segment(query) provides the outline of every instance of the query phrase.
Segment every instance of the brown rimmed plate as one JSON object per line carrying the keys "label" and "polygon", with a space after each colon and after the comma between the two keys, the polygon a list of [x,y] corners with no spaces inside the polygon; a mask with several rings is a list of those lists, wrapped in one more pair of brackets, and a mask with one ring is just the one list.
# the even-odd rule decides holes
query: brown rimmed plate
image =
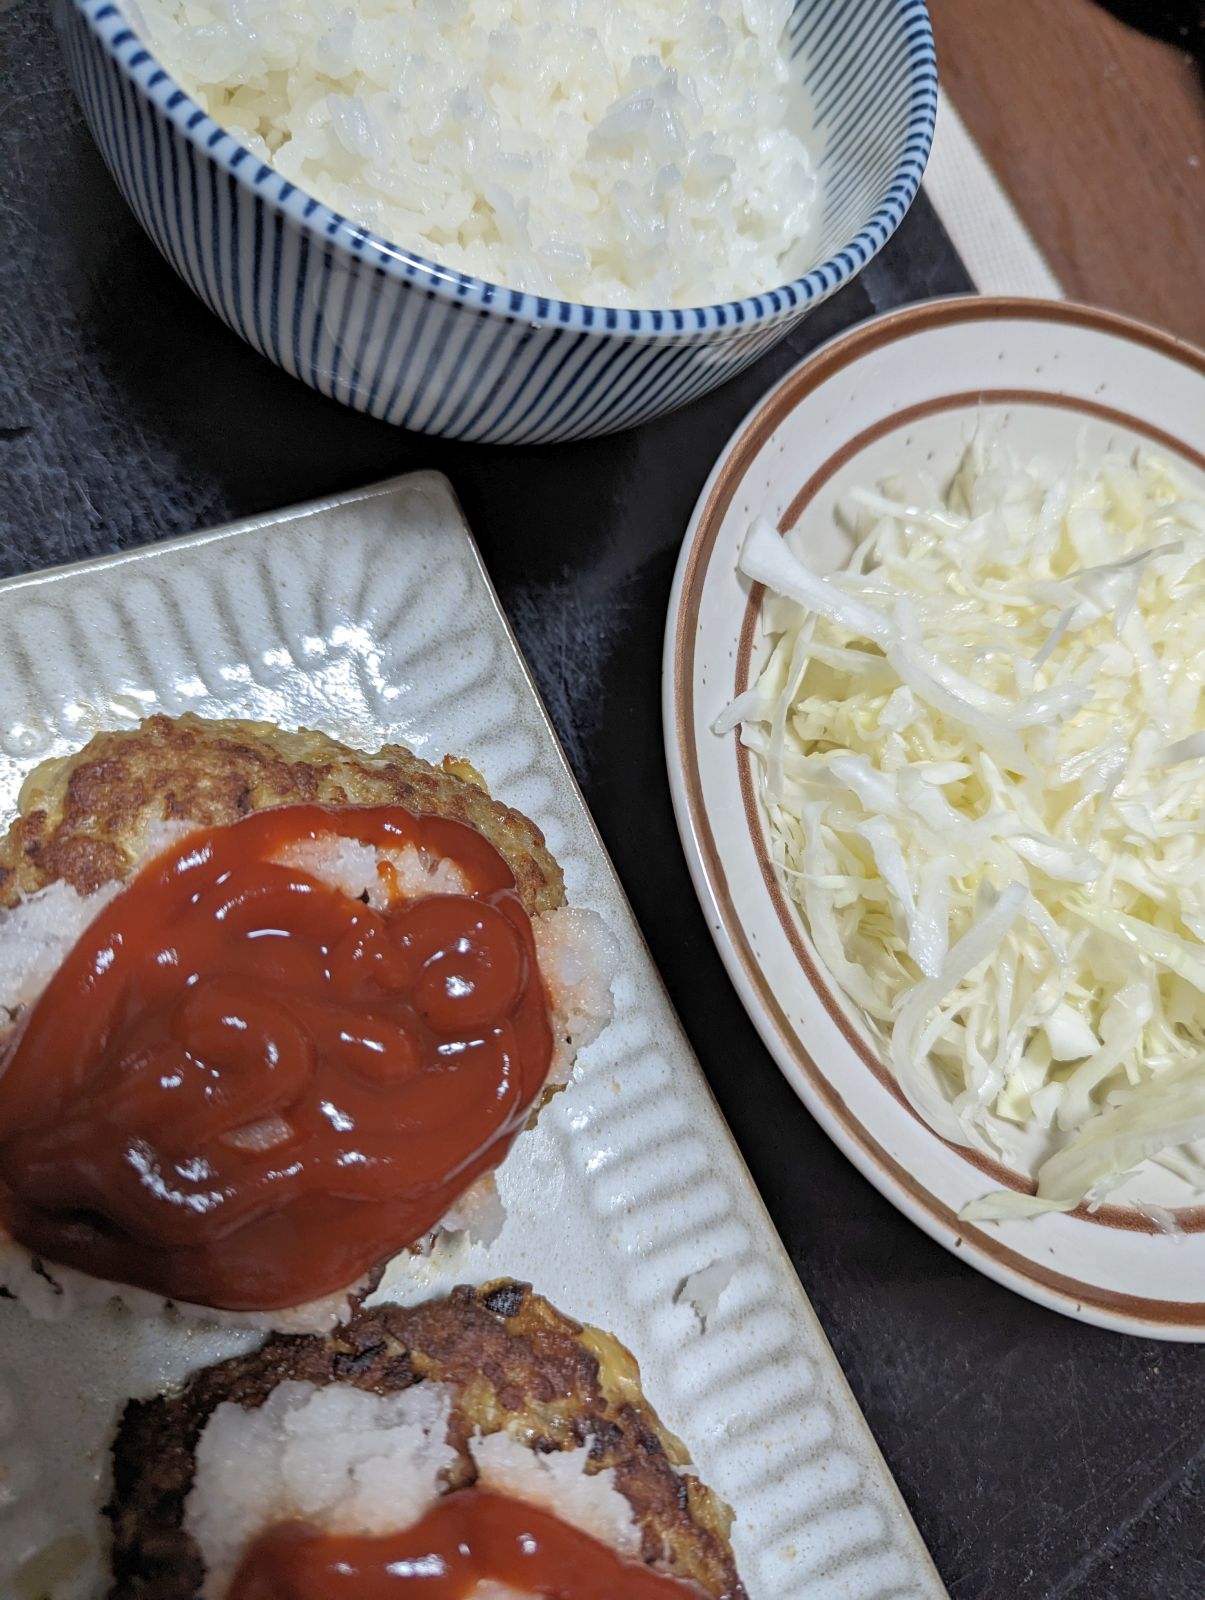
{"label": "brown rimmed plate", "polygon": [[734,733],[714,734],[714,718],[754,677],[766,646],[758,625],[762,591],[737,572],[737,555],[752,518],[762,514],[805,537],[813,565],[835,567],[848,549],[832,513],[848,488],[923,465],[940,476],[953,470],[972,429],[990,422],[1015,441],[1020,454],[1145,444],[1165,450],[1205,482],[1205,354],[1158,331],[1107,313],[1058,302],[973,297],[931,302],[873,320],[821,348],[785,378],[743,423],[717,462],[695,509],[679,562],[668,616],[663,693],[667,760],[678,823],[697,892],[737,992],[788,1080],[826,1131],[879,1189],[932,1236],[998,1281],[1054,1309],[1112,1329],[1180,1340],[1205,1340],[1205,1214],[1169,1174],[1142,1172],[1138,1184],[1143,1200],[1174,1210],[1181,1226],[1172,1234],[1128,1203],[1133,1183],[1101,1210],[974,1226],[960,1222],[959,1211],[973,1198],[1018,1179],[932,1134],[897,1091],[876,1041],[821,968],[802,919],[782,892],[768,855],[754,772]]}

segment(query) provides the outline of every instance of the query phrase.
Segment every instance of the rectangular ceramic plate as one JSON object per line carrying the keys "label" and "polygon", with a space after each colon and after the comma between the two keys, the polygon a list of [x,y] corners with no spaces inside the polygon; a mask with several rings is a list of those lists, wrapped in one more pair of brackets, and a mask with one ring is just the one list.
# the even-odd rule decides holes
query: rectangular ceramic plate
{"label": "rectangular ceramic plate", "polygon": [[[622,947],[614,1023],[581,1060],[578,1078],[519,1142],[498,1178],[509,1220],[488,1249],[459,1242],[389,1285],[406,1298],[505,1273],[525,1278],[570,1314],[613,1330],[639,1357],[649,1398],[691,1449],[700,1474],[737,1510],[734,1545],[752,1600],[930,1600],[945,1593],[767,1217],[672,1010],[445,480],[422,473],[355,494],[106,560],[0,584],[0,812],[11,813],[23,775],[38,761],[74,750],[98,729],[129,724],[154,711],[263,719],[314,727],[365,749],[396,740],[433,760],[450,751],[470,759],[497,795],[537,819],[564,868],[570,900],[599,910]],[[31,1600],[79,1600],[104,1591],[101,1521],[109,1436],[122,1403],[253,1342],[250,1335],[190,1330],[165,1318],[139,1319],[113,1305],[49,1325],[0,1303],[0,1596]],[[82,1557],[71,1579],[18,1587],[17,1570],[34,1552],[59,1539],[62,1557]],[[730,1277],[715,1307],[691,1305],[692,1275],[716,1263]]]}

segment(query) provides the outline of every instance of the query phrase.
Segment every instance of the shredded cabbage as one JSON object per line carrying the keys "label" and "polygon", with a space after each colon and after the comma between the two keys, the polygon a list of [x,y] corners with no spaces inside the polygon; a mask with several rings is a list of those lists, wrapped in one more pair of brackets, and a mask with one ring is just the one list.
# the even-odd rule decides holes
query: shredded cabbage
{"label": "shredded cabbage", "polygon": [[1205,1189],[1200,1154],[1186,1147],[1205,1136],[1205,692],[1205,498],[1171,462],[1148,450],[1065,463],[1018,462],[998,436],[975,435],[945,491],[925,477],[853,492],[839,514],[855,548],[844,569],[820,576],[800,559],[801,540],[756,520],[742,548],[741,570],[769,590],[762,622],[773,646],[758,681],[716,721],[717,732],[736,727],[756,758],[775,863],[834,979],[884,1037],[894,1073],[913,1106],[941,1136],[982,1151],[1036,1182],[1036,1195],[1005,1191],[974,1202],[965,1218],[996,1219],[1097,1203],[1149,1159]]}

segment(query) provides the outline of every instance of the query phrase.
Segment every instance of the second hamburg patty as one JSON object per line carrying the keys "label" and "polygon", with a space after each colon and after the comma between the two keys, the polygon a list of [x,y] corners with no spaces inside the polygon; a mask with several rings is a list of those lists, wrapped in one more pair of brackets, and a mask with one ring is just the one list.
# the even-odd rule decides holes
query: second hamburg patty
{"label": "second hamburg patty", "polygon": [[[624,1553],[636,1573],[681,1581],[683,1595],[745,1600],[728,1541],[730,1512],[698,1479],[682,1470],[686,1451],[663,1427],[642,1394],[636,1361],[612,1336],[575,1323],[521,1284],[503,1281],[415,1307],[374,1306],[327,1338],[275,1337],[259,1351],[201,1371],[178,1393],[128,1405],[113,1448],[113,1600],[224,1600],[233,1573],[263,1530],[288,1519],[307,1521],[321,1531],[369,1534],[416,1521],[428,1504],[476,1486],[537,1504]],[[398,1436],[408,1427],[405,1468],[390,1460],[385,1408],[403,1409],[412,1400],[408,1418],[392,1422]],[[358,1426],[367,1430],[365,1452],[347,1442]],[[432,1438],[412,1442],[421,1417]]]}

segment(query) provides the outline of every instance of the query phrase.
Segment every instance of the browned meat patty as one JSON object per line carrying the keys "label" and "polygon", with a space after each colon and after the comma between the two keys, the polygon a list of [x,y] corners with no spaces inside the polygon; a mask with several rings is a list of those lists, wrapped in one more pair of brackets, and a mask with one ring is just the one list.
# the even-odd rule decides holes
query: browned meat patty
{"label": "browned meat patty", "polygon": [[508,862],[529,915],[564,904],[562,874],[536,825],[520,813],[491,799],[481,779],[468,764],[448,757],[438,769],[397,745],[367,755],[311,730],[288,732],[266,723],[202,719],[190,714],[177,718],[152,716],[134,730],[99,733],[78,754],[41,764],[27,779],[20,796],[18,816],[0,843],[0,908],[59,879],[85,894],[133,869],[137,842],[149,821],[177,820],[211,826],[230,823],[254,811],[300,802],[340,806],[391,804],[468,823],[488,839]]}
{"label": "browned meat patty", "polygon": [[662,1425],[641,1392],[637,1362],[611,1335],[575,1323],[523,1284],[503,1280],[478,1289],[460,1287],[447,1298],[412,1308],[380,1306],[362,1311],[327,1338],[276,1336],[257,1352],[202,1370],[180,1392],[127,1405],[113,1448],[114,1492],[107,1512],[113,1526],[113,1600],[197,1600],[203,1576],[200,1554],[182,1525],[199,1436],[211,1414],[223,1400],[257,1408],[280,1382],[347,1383],[376,1394],[395,1393],[428,1379],[447,1383],[455,1393],[449,1437],[461,1456],[448,1490],[471,1486],[476,1472],[465,1441],[479,1428],[484,1435],[517,1427],[541,1453],[588,1446],[593,1471],[614,1468],[616,1487],[626,1496],[641,1531],[644,1561],[666,1574],[693,1581],[715,1600],[746,1600],[728,1541],[731,1513],[698,1479],[675,1469],[686,1459],[683,1447]]}

